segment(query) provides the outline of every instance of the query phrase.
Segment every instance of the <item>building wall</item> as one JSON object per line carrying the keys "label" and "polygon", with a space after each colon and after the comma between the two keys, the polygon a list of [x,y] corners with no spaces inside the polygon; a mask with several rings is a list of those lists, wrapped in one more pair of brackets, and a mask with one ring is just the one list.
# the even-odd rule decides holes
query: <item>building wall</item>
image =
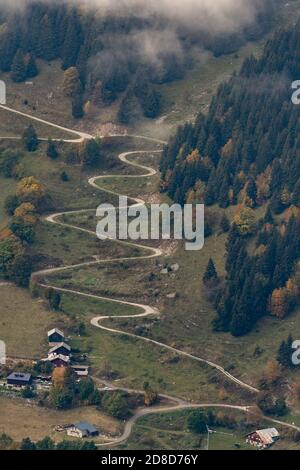
{"label": "building wall", "polygon": [[60,335],[56,333],[52,334],[49,338],[48,337],[49,343],[59,343],[64,341],[64,337],[63,337]]}

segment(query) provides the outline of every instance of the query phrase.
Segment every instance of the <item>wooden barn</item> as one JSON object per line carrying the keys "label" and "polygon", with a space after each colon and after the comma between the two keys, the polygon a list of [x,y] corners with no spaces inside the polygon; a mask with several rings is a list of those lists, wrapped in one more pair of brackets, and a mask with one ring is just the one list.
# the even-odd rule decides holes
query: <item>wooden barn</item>
{"label": "wooden barn", "polygon": [[65,338],[65,336],[63,332],[57,328],[51,329],[53,330],[48,331],[48,340],[49,344],[57,343],[61,343],[64,342]]}
{"label": "wooden barn", "polygon": [[246,440],[247,443],[251,445],[255,446],[261,449],[265,449],[268,448],[274,444],[280,437],[279,433],[278,433],[277,429],[273,428],[267,428],[269,429],[258,430],[251,433],[247,435]]}
{"label": "wooden barn", "polygon": [[52,347],[49,352],[49,355],[54,354],[59,355],[70,356],[71,354],[71,347],[65,343],[63,342],[61,342]]}

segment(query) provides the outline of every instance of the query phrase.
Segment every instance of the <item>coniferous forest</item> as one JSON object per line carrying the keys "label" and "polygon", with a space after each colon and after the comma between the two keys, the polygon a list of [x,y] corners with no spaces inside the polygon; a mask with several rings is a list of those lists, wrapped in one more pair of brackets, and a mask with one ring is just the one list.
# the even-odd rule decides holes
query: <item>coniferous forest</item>
{"label": "coniferous forest", "polygon": [[[182,204],[188,202],[204,203],[208,207],[216,205],[223,209],[236,205],[236,214],[228,236],[226,256],[226,278],[214,301],[217,314],[213,326],[218,331],[230,331],[233,335],[240,336],[250,331],[261,317],[270,313],[282,319],[294,309],[299,291],[299,271],[298,262],[300,255],[300,200],[300,108],[292,103],[292,82],[300,78],[299,52],[300,48],[300,22],[293,29],[279,31],[266,45],[262,56],[258,60],[253,56],[246,59],[240,72],[220,86],[211,104],[208,115],[199,114],[194,125],[189,123],[178,129],[165,148],[161,162],[162,178],[161,188],[174,200]],[[265,209],[263,217],[258,218],[256,209],[261,207]]]}
{"label": "coniferous forest", "polygon": [[[258,5],[256,21],[234,33],[206,34],[198,28],[194,31],[171,27],[167,19],[141,15],[137,12],[136,16],[123,14],[100,17],[91,9],[86,11],[77,6],[66,3],[32,1],[22,11],[2,8],[0,20],[2,25],[0,33],[0,71],[11,73],[11,78],[16,82],[22,82],[39,74],[35,59],[39,58],[49,62],[60,58],[63,71],[76,67],[81,83],[80,91],[73,98],[73,116],[79,118],[83,115],[81,103],[84,97],[108,106],[124,93],[118,115],[120,123],[127,124],[136,118],[135,111],[138,107],[146,118],[154,118],[159,114],[161,107],[161,98],[154,85],[160,84],[183,78],[187,69],[191,68],[199,59],[198,52],[205,49],[217,56],[235,51],[248,41],[256,40],[268,31],[272,23],[274,8],[278,0],[265,0]],[[162,36],[155,51],[150,54],[146,53],[145,40]],[[172,48],[173,34],[177,45]],[[171,31],[169,39],[166,32]]]}

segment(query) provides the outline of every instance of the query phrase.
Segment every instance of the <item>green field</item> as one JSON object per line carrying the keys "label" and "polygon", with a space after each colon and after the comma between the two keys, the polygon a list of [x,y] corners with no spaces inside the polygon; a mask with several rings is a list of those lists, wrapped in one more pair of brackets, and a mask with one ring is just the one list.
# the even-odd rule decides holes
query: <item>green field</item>
{"label": "green field", "polygon": [[46,356],[48,350],[47,331],[54,327],[59,325],[64,328],[67,323],[63,317],[49,311],[40,299],[32,299],[30,295],[29,291],[12,286],[4,285],[0,285],[1,310],[0,321],[0,338],[5,341],[7,350],[8,357],[32,358],[39,359]]}

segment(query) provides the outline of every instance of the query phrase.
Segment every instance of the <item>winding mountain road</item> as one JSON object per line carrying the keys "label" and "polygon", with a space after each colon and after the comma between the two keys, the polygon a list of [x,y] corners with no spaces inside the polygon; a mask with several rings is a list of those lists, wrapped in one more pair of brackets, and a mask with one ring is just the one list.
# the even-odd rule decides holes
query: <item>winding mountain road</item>
{"label": "winding mountain road", "polygon": [[[105,260],[98,260],[42,270],[34,273],[33,278],[39,281],[39,285],[43,287],[50,287],[57,291],[94,299],[108,301],[141,309],[142,313],[134,315],[121,315],[115,316],[107,315],[94,317],[91,321],[92,326],[117,335],[125,335],[170,351],[178,355],[207,365],[216,370],[230,381],[244,389],[256,394],[260,391],[257,388],[237,378],[224,369],[221,365],[170,346],[164,343],[116,329],[107,327],[103,325],[104,320],[119,318],[139,318],[151,316],[159,316],[160,312],[153,306],[119,300],[87,293],[76,290],[62,288],[43,282],[42,278],[48,275],[77,268],[100,264],[133,260],[143,261],[161,256],[163,252],[159,249],[126,241],[114,240],[114,242],[140,249],[147,250],[149,255],[133,257],[127,257]],[[115,446],[127,440],[131,433],[135,422],[143,416],[150,414],[171,412],[181,410],[213,407],[239,410],[245,412],[250,412],[252,407],[222,404],[192,404],[182,399],[165,395],[159,396],[173,402],[175,406],[161,406],[139,409],[126,424],[122,436],[98,446]],[[119,156],[120,161],[127,164],[145,171],[143,174],[121,175],[101,175],[90,178],[88,182],[91,186],[102,191],[119,196],[120,194],[106,189],[96,184],[104,178],[149,178],[158,174],[155,169],[128,160],[129,156],[139,155],[147,153],[152,154],[161,152],[161,150],[146,151],[139,150],[130,152],[122,153]],[[66,142],[79,143],[86,139],[95,138],[92,135],[75,130],[66,128],[47,121],[2,105],[0,105],[3,109],[56,128],[76,135],[77,139],[63,141]],[[81,231],[96,237],[96,232],[69,224],[59,220],[63,215],[91,212],[90,208],[82,210],[62,212],[50,215],[45,218],[46,222]],[[266,417],[269,421],[300,431],[300,428],[294,425]],[[148,137],[127,135],[129,137],[151,141],[155,143],[164,144],[163,141]],[[145,205],[144,201],[140,199],[128,197],[137,206]],[[113,390],[119,387],[112,386]],[[136,394],[139,391],[133,390]]]}

